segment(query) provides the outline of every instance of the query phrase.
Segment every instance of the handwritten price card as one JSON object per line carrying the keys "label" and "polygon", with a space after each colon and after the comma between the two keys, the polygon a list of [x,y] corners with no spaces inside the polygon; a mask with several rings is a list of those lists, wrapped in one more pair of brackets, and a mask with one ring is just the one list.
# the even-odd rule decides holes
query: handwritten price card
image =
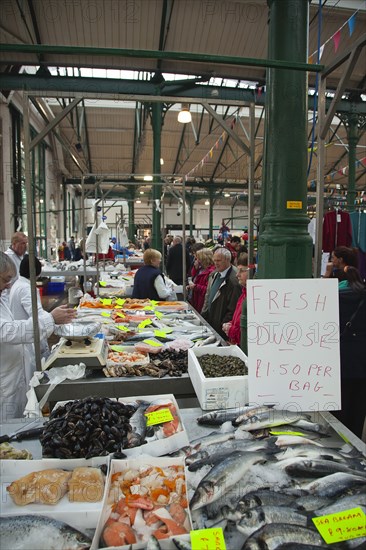
{"label": "handwritten price card", "polygon": [[209,529],[197,530],[190,532],[191,540],[191,545],[193,550],[226,550],[226,547],[224,538],[222,528],[213,528]]}
{"label": "handwritten price card", "polygon": [[313,518],[312,519],[319,532],[327,544],[334,543],[360,537],[366,537],[366,516],[361,508],[354,508],[349,510],[324,516]]}
{"label": "handwritten price card", "polygon": [[157,424],[160,424],[172,421],[173,420],[173,416],[170,410],[168,408],[166,409],[161,409],[157,411],[154,411],[150,413],[145,413],[146,418],[147,416],[147,421],[146,425],[149,426]]}
{"label": "handwritten price card", "polygon": [[277,409],[305,411],[334,410],[340,409],[340,367],[339,342],[338,281],[334,279],[282,279],[280,280],[249,280],[247,286],[249,384],[249,398],[251,403],[274,404]]}

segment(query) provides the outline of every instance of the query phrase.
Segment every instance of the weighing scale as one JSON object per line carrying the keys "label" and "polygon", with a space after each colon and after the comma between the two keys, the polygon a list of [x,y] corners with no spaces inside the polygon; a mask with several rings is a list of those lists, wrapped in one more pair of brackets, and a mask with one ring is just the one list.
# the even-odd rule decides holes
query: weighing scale
{"label": "weighing scale", "polygon": [[96,369],[100,369],[106,365],[108,352],[107,344],[105,338],[96,338],[88,338],[84,341],[74,341],[61,338],[59,342],[43,365],[42,370],[46,370],[52,367],[66,366],[72,364],[84,363],[87,368]]}

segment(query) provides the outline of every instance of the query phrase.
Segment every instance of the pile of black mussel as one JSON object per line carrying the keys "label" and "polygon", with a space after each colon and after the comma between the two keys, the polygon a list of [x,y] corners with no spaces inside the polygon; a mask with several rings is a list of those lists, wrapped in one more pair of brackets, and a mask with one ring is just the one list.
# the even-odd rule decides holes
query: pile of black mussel
{"label": "pile of black mussel", "polygon": [[158,368],[160,372],[159,373],[159,378],[166,375],[173,376],[182,376],[183,373],[187,373],[188,369],[188,352],[185,350],[165,350],[154,355],[150,354],[150,365]]}
{"label": "pile of black mussel", "polygon": [[90,458],[96,456],[103,456],[113,453],[118,453],[127,446],[127,435],[131,428],[129,420],[135,410],[134,406],[121,403],[108,398],[88,397],[88,398],[72,401],[58,407],[53,410],[40,438],[43,457],[62,458]]}

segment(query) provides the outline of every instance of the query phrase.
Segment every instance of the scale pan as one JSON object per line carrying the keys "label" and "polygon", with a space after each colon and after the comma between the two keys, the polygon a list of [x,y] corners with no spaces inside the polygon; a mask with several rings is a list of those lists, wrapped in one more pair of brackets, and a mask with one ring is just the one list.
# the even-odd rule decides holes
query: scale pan
{"label": "scale pan", "polygon": [[95,336],[101,329],[101,323],[96,322],[84,321],[79,322],[56,326],[54,332],[57,336],[61,336],[70,341],[84,341],[85,339],[89,339]]}

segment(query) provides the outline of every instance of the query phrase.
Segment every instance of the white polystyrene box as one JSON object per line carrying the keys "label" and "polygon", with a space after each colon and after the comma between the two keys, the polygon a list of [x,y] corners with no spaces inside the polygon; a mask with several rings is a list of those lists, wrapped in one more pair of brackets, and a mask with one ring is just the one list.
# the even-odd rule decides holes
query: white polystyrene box
{"label": "white polystyrene box", "polygon": [[155,395],[132,397],[122,397],[117,400],[125,404],[126,404],[141,400],[142,401],[154,402],[161,401],[168,401],[172,402],[176,410],[181,428],[181,430],[165,438],[153,440],[139,446],[131,448],[125,448],[121,451],[128,457],[138,456],[148,454],[154,457],[157,457],[175,452],[184,447],[189,445],[189,440],[187,432],[184,426],[177,402],[173,394],[161,394],[159,395]]}
{"label": "white polystyrene box", "polygon": [[65,281],[65,276],[51,276],[50,278],[50,282],[60,283],[64,283]]}
{"label": "white polystyrene box", "polygon": [[0,460],[0,466],[1,478],[2,482],[1,489],[1,503],[0,512],[2,516],[30,514],[39,514],[51,517],[57,520],[63,521],[75,528],[82,531],[86,529],[95,529],[101,512],[103,499],[97,502],[70,502],[68,498],[68,494],[64,495],[60,501],[55,504],[50,504],[34,503],[23,506],[16,505],[5,488],[11,483],[30,473],[53,468],[58,468],[71,471],[75,468],[85,466],[97,467],[103,465],[109,466],[110,456],[104,456],[102,457],[94,457],[90,459],[77,458],[67,459],[54,459],[48,458],[40,460]]}
{"label": "white polystyrene box", "polygon": [[[90,550],[96,550],[100,548],[100,539],[104,526],[110,515],[112,507],[109,501],[109,492],[111,485],[111,479],[117,473],[129,469],[134,470],[143,467],[157,467],[163,469],[170,466],[175,465],[184,467],[184,458],[180,457],[173,458],[167,457],[159,457],[161,458],[152,457],[147,454],[132,459],[120,460],[111,459],[109,474],[106,485],[106,489],[104,494],[103,505]],[[115,547],[109,546],[109,550],[146,550],[146,540],[129,545]],[[170,538],[158,540],[161,550],[176,550],[176,547]],[[187,520],[189,526],[187,535],[181,535],[176,538],[183,539],[186,543],[190,542],[189,532],[192,527],[192,520],[188,506],[187,511]],[[186,494],[188,494],[187,489],[187,482],[185,477]]]}
{"label": "white polystyrene box", "polygon": [[188,350],[188,373],[202,409],[207,410],[230,408],[247,405],[249,399],[248,394],[248,375],[240,376],[226,376],[215,378],[206,378],[204,375],[198,360],[199,357],[208,354],[237,357],[241,358],[247,365],[247,357],[237,345],[220,347],[210,346],[195,347]]}

